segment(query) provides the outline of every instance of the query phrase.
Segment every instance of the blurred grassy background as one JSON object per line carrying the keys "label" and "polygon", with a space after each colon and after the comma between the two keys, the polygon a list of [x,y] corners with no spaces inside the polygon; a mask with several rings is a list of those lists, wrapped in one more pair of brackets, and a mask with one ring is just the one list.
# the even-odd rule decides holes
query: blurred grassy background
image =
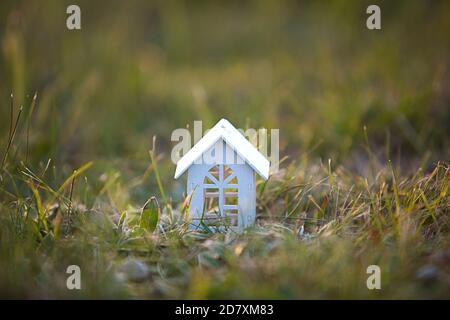
{"label": "blurred grassy background", "polygon": [[[376,173],[391,159],[398,174],[414,173],[420,164],[426,172],[432,172],[436,162],[450,160],[450,1],[376,1],[382,9],[382,31],[371,31],[366,28],[366,8],[374,1],[95,1],[76,1],[81,8],[82,30],[69,32],[66,27],[66,8],[73,1],[16,1],[2,0],[0,7],[0,144],[6,147],[10,122],[10,94],[14,92],[15,116],[19,105],[24,105],[23,120],[28,117],[34,92],[38,94],[37,105],[30,119],[28,152],[25,141],[28,122],[21,120],[6,169],[14,173],[23,159],[31,170],[44,173],[48,158],[52,159],[47,182],[56,189],[74,169],[89,161],[95,163],[75,187],[74,196],[83,206],[79,211],[95,207],[114,216],[137,209],[152,194],[160,195],[153,175],[144,174],[149,166],[148,150],[152,147],[152,137],[156,135],[162,181],[169,196],[178,199],[185,186],[173,182],[174,165],[170,161],[170,134],[175,128],[193,126],[193,120],[203,120],[205,129],[224,116],[238,127],[280,128],[281,157],[287,154],[297,167],[281,172],[298,183],[305,183],[307,176],[328,174],[316,168],[321,159],[332,159],[333,169],[341,165],[352,172],[352,176],[343,169],[337,173],[351,199],[358,201],[351,185],[358,180],[360,190],[366,190],[360,175],[377,185]],[[288,260],[293,241],[281,242],[279,233],[266,230],[263,237],[254,240],[256,259],[234,261],[227,252],[241,252],[247,243],[224,249],[222,240],[210,243],[207,254],[224,259],[243,273],[227,273],[224,282],[209,282],[199,268],[169,284],[161,282],[150,296],[163,297],[249,297],[253,295],[267,297],[361,297],[367,294],[366,288],[355,288],[355,282],[342,280],[343,288],[320,284],[308,295],[301,287],[312,287],[329,273],[324,269],[311,279],[299,278],[285,269],[292,265],[309,274],[325,261],[326,253],[312,253],[302,246],[298,255]],[[66,288],[47,288],[57,267],[50,262],[42,267],[40,256],[34,256],[25,264],[19,264],[36,245],[16,239],[14,253],[3,251],[1,266],[8,271],[0,281],[3,294],[65,296]],[[93,260],[91,248],[102,247],[106,253],[99,260],[109,261],[112,249],[121,245],[107,222],[105,227],[89,227],[78,239],[78,244],[58,242],[48,261]],[[293,209],[294,195],[280,193],[287,184],[276,177],[271,194],[259,199],[267,213],[301,210],[311,214],[316,206],[302,202]],[[446,182],[447,167],[435,174],[440,179],[427,196],[437,200],[426,202],[428,215],[435,206],[447,224],[448,210]],[[30,201],[31,193],[24,184],[4,180],[1,212]],[[351,246],[346,239],[343,243],[328,243],[323,246],[332,251],[333,244],[342,249],[326,264],[341,275],[356,274],[363,278],[359,264],[340,269],[339,261],[353,261],[354,252],[345,248]],[[157,255],[170,276],[185,268],[184,262],[193,252],[180,253],[176,244],[173,252]],[[405,261],[393,280],[405,281],[405,286],[385,293],[389,297],[400,297],[406,292],[414,297],[407,278],[422,262]],[[115,291],[115,283],[106,273],[103,292],[93,281],[85,296],[128,296]],[[36,292],[24,287],[11,288],[30,270],[38,271]],[[281,263],[275,266],[263,260],[273,243],[266,243],[266,236],[283,246],[277,253]],[[335,210],[328,205],[328,195],[338,204],[343,198],[333,199],[331,185],[329,191],[310,191],[312,195],[322,199],[320,214]],[[247,272],[254,275],[256,284],[268,274],[275,275],[265,289],[244,287]],[[381,247],[372,252],[392,268],[397,252],[386,258]],[[1,243],[12,243],[8,231],[0,232]],[[11,206],[15,187],[24,193]],[[314,255],[311,264],[304,265],[303,255]],[[410,211],[425,209],[414,201]],[[437,237],[444,248],[448,242],[448,238]],[[97,236],[104,240],[93,245],[91,238]],[[370,261],[372,257],[368,252],[361,260]],[[419,296],[429,297],[428,291],[420,291]],[[263,263],[273,269],[260,271]],[[299,287],[289,288],[294,278]],[[434,292],[440,298],[445,288]],[[412,185],[404,194],[417,190]]]}
{"label": "blurred grassy background", "polygon": [[181,1],[140,1],[78,2],[82,12],[82,31],[68,31],[65,26],[67,1],[2,1],[0,8],[2,51],[0,66],[1,131],[4,138],[8,129],[10,92],[14,92],[17,103],[28,107],[32,96],[37,90],[39,97],[31,144],[33,158],[37,161],[47,157],[75,163],[98,157],[146,157],[152,136],[157,135],[163,148],[170,148],[170,133],[175,128],[184,127],[195,119],[203,119],[206,128],[224,116],[241,128],[245,126],[280,128],[282,146],[287,154],[313,153],[326,158],[345,160],[363,141],[363,125],[367,126],[370,138],[380,146],[389,140],[391,151],[399,151],[407,158],[433,151],[437,158],[449,157],[449,110],[450,4],[446,1],[382,1],[382,31],[370,31],[365,26],[367,1],[248,1],[197,1],[193,3]]}

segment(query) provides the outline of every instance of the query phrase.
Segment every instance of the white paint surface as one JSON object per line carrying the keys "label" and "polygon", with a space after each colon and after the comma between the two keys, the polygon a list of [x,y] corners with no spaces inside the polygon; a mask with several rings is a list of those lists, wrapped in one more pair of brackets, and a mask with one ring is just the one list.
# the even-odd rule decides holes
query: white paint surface
{"label": "white paint surface", "polygon": [[225,141],[228,147],[232,148],[235,152],[265,180],[267,180],[269,176],[270,162],[226,119],[221,119],[212,129],[208,131],[203,138],[178,161],[174,178],[177,179],[193,164],[197,161],[221,139]]}

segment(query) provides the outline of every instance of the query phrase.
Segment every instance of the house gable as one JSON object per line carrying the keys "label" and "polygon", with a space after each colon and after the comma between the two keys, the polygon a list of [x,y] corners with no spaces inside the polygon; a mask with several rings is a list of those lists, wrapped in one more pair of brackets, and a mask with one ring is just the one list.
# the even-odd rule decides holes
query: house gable
{"label": "house gable", "polygon": [[206,152],[213,147],[215,143],[221,139],[231,148],[255,171],[265,180],[267,180],[269,176],[270,162],[228,121],[225,119],[221,119],[212,129],[208,131],[202,139],[196,144],[178,161],[174,178],[177,179],[198,159]]}

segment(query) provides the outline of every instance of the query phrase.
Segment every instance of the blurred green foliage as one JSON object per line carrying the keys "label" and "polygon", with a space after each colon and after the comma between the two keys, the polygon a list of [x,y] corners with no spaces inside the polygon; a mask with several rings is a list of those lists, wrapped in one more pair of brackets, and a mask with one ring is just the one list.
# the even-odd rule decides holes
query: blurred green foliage
{"label": "blurred green foliage", "polygon": [[32,157],[38,161],[48,157],[74,161],[86,161],[95,156],[125,157],[137,154],[146,159],[152,136],[157,135],[163,148],[169,150],[171,130],[191,124],[194,119],[204,120],[206,128],[224,116],[238,126],[280,128],[282,145],[287,153],[294,155],[309,152],[325,157],[344,159],[363,141],[363,125],[367,126],[370,138],[380,146],[389,140],[393,150],[400,148],[405,156],[421,154],[430,149],[448,157],[449,111],[450,4],[446,1],[382,1],[382,31],[370,31],[365,26],[367,1],[226,1],[112,1],[104,2],[78,1],[82,14],[82,31],[68,31],[65,25],[67,1],[1,1],[0,31],[2,50],[0,57],[0,100],[3,106],[0,111],[2,136],[7,135],[9,94],[14,92],[17,103],[27,107],[35,91],[40,96],[32,133]]}
{"label": "blurred green foliage", "polygon": [[[81,8],[82,30],[70,31],[66,28],[66,8],[72,1],[20,1],[4,0],[0,2],[0,149],[5,160],[0,171],[0,297],[128,298],[448,298],[450,284],[449,249],[450,67],[450,1],[377,1],[382,11],[382,31],[371,31],[366,28],[366,8],[373,1],[107,1],[76,1]],[[174,165],[170,162],[171,131],[192,124],[194,120],[204,120],[204,130],[225,116],[239,128],[280,128],[281,157],[290,157],[266,185],[258,184],[258,226],[243,235],[191,233],[182,225],[184,185],[173,181]],[[81,265],[84,290],[72,292],[65,287],[65,268],[71,264]],[[383,270],[382,291],[367,291],[365,267],[378,263]],[[24,105],[10,149],[10,93],[14,94],[13,122]],[[129,281],[129,265],[144,274],[139,283]],[[146,200],[156,195],[162,210],[153,201],[147,211],[142,209]],[[31,102],[37,91],[36,106]],[[136,264],[129,256],[143,261]],[[155,150],[152,138],[157,135]]]}

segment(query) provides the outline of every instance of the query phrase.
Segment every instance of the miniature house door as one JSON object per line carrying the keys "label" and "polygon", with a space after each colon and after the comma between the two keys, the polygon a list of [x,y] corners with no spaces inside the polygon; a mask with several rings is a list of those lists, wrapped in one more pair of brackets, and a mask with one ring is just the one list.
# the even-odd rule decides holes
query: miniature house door
{"label": "miniature house door", "polygon": [[213,225],[216,221],[231,227],[237,227],[238,225],[239,210],[238,199],[238,179],[235,170],[233,170],[233,165],[218,164],[211,167],[206,174],[203,184],[204,196],[204,219],[208,224]]}

